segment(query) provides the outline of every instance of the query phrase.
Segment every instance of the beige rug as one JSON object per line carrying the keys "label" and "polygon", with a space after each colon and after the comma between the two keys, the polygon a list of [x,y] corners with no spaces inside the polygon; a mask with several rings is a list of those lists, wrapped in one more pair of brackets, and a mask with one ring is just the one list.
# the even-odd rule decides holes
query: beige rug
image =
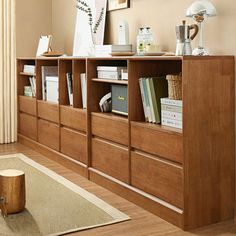
{"label": "beige rug", "polygon": [[26,208],[24,212],[9,216],[5,219],[0,215],[0,236],[25,236],[48,235],[61,235],[69,233],[124,221],[130,219],[129,217],[106,203],[90,193],[48,169],[28,158],[22,154],[13,154],[5,156],[0,156],[0,170],[7,169],[17,169],[25,171],[26,181]]}

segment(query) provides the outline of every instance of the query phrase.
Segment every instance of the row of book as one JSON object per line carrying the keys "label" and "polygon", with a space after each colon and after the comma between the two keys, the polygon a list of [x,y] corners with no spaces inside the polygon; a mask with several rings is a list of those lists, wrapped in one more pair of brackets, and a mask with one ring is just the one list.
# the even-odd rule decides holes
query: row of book
{"label": "row of book", "polygon": [[161,123],[161,106],[160,99],[168,96],[168,87],[167,80],[163,77],[154,77],[152,78],[140,78],[139,81],[140,88],[143,106],[145,118],[146,121],[152,123]]}
{"label": "row of book", "polygon": [[24,86],[24,96],[35,97],[36,95],[36,78],[33,76],[29,76],[29,82],[30,86]]}
{"label": "row of book", "polygon": [[119,80],[128,80],[128,74],[127,67],[113,66],[97,66],[97,77],[101,79]]}

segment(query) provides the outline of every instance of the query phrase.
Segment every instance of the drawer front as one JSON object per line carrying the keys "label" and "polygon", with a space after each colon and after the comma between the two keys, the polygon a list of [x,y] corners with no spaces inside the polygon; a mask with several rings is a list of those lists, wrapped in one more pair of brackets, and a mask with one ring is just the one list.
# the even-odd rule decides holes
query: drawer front
{"label": "drawer front", "polygon": [[122,144],[128,146],[128,123],[116,120],[111,119],[107,119],[105,118],[92,115],[92,134],[96,136]]}
{"label": "drawer front", "polygon": [[92,138],[92,167],[98,170],[103,172],[108,175],[113,177],[124,182],[128,183],[129,179],[129,172],[128,153],[128,149],[106,142],[96,138]]}
{"label": "drawer front", "polygon": [[61,128],[61,152],[66,155],[72,158],[85,164],[87,164],[87,157],[86,153],[87,153],[86,139],[86,135],[82,134],[66,128]]}
{"label": "drawer front", "polygon": [[61,124],[68,127],[86,132],[86,112],[79,109],[72,108],[67,106],[62,106],[60,107],[61,117]]}
{"label": "drawer front", "polygon": [[183,135],[172,132],[172,133],[165,132],[160,130],[160,131],[144,127],[132,124],[131,127],[131,145],[135,148],[151,154],[157,155],[176,162],[182,163],[183,161],[183,147],[182,136]]}
{"label": "drawer front", "polygon": [[165,201],[171,204],[183,209],[183,172],[182,168],[153,158],[137,152],[131,152],[131,184],[136,187]]}
{"label": "drawer front", "polygon": [[33,116],[22,113],[20,113],[19,116],[19,133],[23,135],[36,141],[37,139],[37,118]]}
{"label": "drawer front", "polygon": [[59,126],[53,123],[40,119],[38,121],[38,140],[40,143],[57,151],[59,151]]}
{"label": "drawer front", "polygon": [[36,99],[34,98],[23,96],[19,96],[19,110],[22,112],[26,112],[24,113],[30,114],[34,116],[36,116]]}
{"label": "drawer front", "polygon": [[57,123],[59,123],[59,108],[58,104],[55,104],[43,101],[38,101],[38,116],[43,119]]}

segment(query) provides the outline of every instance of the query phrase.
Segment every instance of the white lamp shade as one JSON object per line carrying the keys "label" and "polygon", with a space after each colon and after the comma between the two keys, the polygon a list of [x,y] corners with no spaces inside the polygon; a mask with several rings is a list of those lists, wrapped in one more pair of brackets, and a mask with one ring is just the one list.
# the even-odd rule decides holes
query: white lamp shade
{"label": "white lamp shade", "polygon": [[187,17],[191,17],[200,13],[203,12],[208,16],[216,16],[217,14],[216,8],[214,6],[210,1],[206,0],[198,0],[194,2],[193,2],[191,6],[187,9],[186,14]]}

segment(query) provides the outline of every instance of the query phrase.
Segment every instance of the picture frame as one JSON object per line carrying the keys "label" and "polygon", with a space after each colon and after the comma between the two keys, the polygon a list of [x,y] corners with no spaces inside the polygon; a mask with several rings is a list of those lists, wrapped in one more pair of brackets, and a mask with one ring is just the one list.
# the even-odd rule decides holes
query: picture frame
{"label": "picture frame", "polygon": [[130,0],[108,0],[108,6],[107,10],[110,11],[117,10],[121,9],[130,8]]}
{"label": "picture frame", "polygon": [[45,36],[40,36],[37,50],[36,54],[37,58],[39,56],[43,56],[44,53],[48,53],[50,51],[51,47],[52,39],[52,35],[47,35]]}

